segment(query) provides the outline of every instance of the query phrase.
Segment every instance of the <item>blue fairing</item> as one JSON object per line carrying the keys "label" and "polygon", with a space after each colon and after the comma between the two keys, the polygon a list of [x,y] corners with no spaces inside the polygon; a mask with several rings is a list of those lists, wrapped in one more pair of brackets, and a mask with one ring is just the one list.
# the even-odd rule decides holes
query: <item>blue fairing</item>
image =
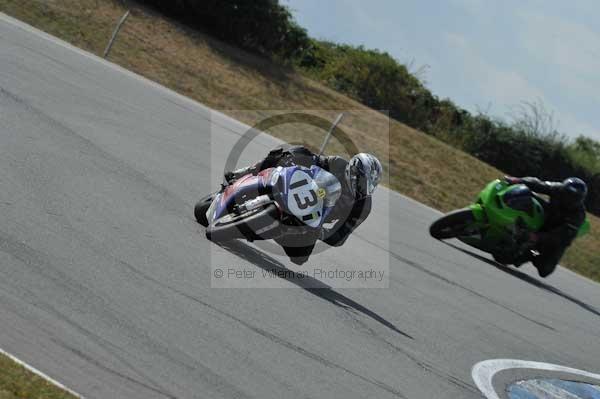
{"label": "blue fairing", "polygon": [[[274,190],[274,197],[281,207],[286,213],[294,215],[308,225],[315,228],[320,228],[332,210],[334,206],[327,206],[323,198],[315,197],[309,194],[307,197],[298,196],[294,187],[300,182],[307,181],[307,183],[299,187],[310,194],[313,189],[317,192],[321,189],[326,190],[327,187],[320,187],[317,182],[321,180],[320,177],[325,174],[330,175],[327,171],[314,165],[309,168],[299,166],[295,166],[277,169],[281,183],[276,186]],[[298,200],[303,205],[312,203],[312,199],[318,201],[314,206],[298,209]],[[308,176],[307,179],[304,175]]]}
{"label": "blue fairing", "polygon": [[332,210],[340,190],[339,181],[332,175],[323,169],[316,166],[309,168],[298,166],[271,168],[263,171],[256,175],[249,175],[243,176],[217,196],[214,201],[214,220],[226,215],[236,203],[241,204],[260,195],[269,194],[284,213],[293,215],[307,225],[314,228],[320,228]]}

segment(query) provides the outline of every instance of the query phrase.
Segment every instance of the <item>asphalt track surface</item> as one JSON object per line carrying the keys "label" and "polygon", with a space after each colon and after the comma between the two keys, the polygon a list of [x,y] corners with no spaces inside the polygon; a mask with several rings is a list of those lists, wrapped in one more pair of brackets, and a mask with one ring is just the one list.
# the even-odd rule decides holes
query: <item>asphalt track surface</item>
{"label": "asphalt track surface", "polygon": [[[212,182],[223,167],[223,158],[244,131],[244,126],[203,106],[21,24],[0,14],[0,347],[88,398],[480,398],[470,374],[473,364],[491,358],[513,358],[547,362],[595,372],[600,371],[600,286],[561,268],[547,280],[538,279],[530,265],[518,270],[493,264],[487,258],[455,243],[457,248],[429,238],[426,228],[439,214],[394,192],[378,190],[373,214],[344,247],[318,254],[313,261],[339,264],[390,263],[389,289],[361,289],[309,288],[281,278],[279,284],[290,289],[211,289],[211,272],[215,259],[259,270],[266,267],[292,267],[283,256],[263,254],[245,243],[226,249],[205,241],[203,229],[193,219],[192,207],[199,196],[214,189]],[[262,135],[247,150],[246,158],[259,158],[277,141]],[[389,237],[381,227],[390,220]]]}

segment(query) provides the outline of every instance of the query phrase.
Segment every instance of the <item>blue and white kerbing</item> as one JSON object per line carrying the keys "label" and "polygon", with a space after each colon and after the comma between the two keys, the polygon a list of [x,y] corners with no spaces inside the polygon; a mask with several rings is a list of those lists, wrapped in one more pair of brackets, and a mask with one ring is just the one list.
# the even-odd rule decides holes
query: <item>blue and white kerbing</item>
{"label": "blue and white kerbing", "polygon": [[577,369],[554,364],[512,359],[492,359],[477,363],[472,370],[472,378],[486,399],[600,399],[600,375]]}

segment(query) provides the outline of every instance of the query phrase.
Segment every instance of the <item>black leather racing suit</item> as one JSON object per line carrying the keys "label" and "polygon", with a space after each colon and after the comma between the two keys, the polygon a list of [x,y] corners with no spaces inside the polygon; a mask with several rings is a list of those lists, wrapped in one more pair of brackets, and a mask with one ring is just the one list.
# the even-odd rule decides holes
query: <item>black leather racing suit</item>
{"label": "black leather racing suit", "polygon": [[557,182],[542,181],[534,177],[525,177],[520,181],[533,191],[537,193],[548,195],[550,199],[549,202],[537,196],[543,206],[545,213],[545,221],[534,247],[541,255],[530,258],[541,277],[546,277],[554,271],[565,251],[576,237],[579,229],[585,220],[586,214],[585,207],[582,202],[574,203],[564,195],[563,183]]}
{"label": "black leather racing suit", "polygon": [[233,180],[247,173],[255,173],[271,167],[296,165],[307,167],[314,165],[318,166],[331,173],[341,182],[342,192],[334,208],[325,221],[321,232],[316,232],[312,235],[308,234],[289,235],[276,240],[283,248],[286,253],[295,264],[302,264],[307,261],[314,248],[317,239],[321,239],[330,246],[342,246],[349,236],[369,215],[371,208],[371,196],[359,200],[355,199],[348,186],[345,176],[345,169],[348,162],[339,156],[319,156],[302,146],[294,146],[284,145],[274,149],[261,161],[249,167],[236,171],[232,174],[226,175],[227,180]]}

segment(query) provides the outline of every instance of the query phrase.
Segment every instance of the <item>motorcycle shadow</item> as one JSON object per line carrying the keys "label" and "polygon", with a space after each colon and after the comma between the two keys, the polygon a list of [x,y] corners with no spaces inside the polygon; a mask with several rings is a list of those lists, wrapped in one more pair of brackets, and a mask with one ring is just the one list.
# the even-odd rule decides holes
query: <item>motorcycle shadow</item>
{"label": "motorcycle shadow", "polygon": [[275,273],[285,280],[290,282],[312,294],[332,304],[345,310],[354,310],[376,321],[391,330],[409,339],[414,340],[413,336],[401,330],[393,324],[375,312],[342,294],[336,291],[330,286],[313,277],[305,276],[298,278],[297,274],[284,266],[281,262],[249,245],[240,240],[236,240],[225,243],[216,244],[229,252],[247,261],[264,270]]}
{"label": "motorcycle shadow", "polygon": [[447,245],[490,265],[503,272],[509,274],[538,288],[559,296],[569,301],[583,309],[597,316],[600,316],[600,311],[593,306],[582,301],[572,296],[553,286],[543,282],[525,273],[520,271],[513,267],[502,264],[471,251],[448,242],[443,242]]}

